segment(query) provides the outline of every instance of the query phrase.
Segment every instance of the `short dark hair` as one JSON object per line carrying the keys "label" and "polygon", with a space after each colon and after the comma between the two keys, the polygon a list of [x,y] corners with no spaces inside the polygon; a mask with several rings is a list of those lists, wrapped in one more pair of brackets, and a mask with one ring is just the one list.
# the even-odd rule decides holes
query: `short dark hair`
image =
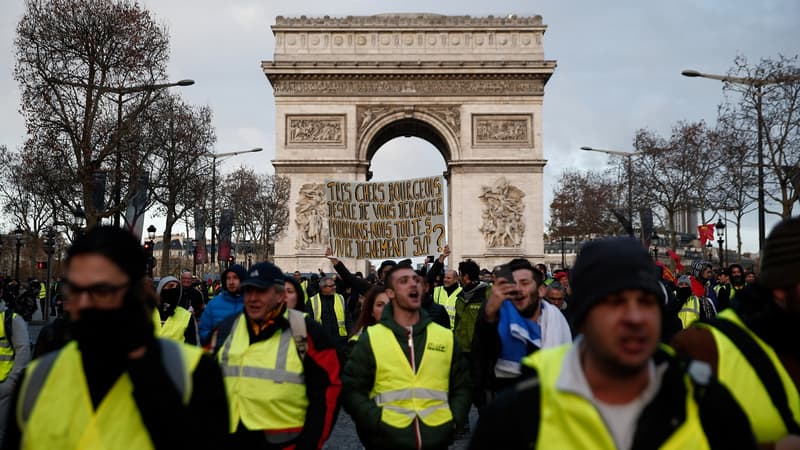
{"label": "short dark hair", "polygon": [[466,261],[461,261],[458,266],[458,270],[461,275],[467,275],[471,281],[476,281],[479,279],[480,269],[479,265],[474,261],[470,259],[464,260]]}
{"label": "short dark hair", "polygon": [[543,282],[543,274],[532,265],[527,259],[521,258],[515,258],[508,263],[510,267],[512,272],[519,270],[528,270],[532,272],[533,277],[537,284],[537,286],[541,286]]}
{"label": "short dark hair", "polygon": [[389,289],[393,289],[393,278],[395,273],[401,270],[412,270],[416,275],[416,273],[411,266],[405,265],[396,264],[389,270],[385,276],[383,281],[385,286]]}

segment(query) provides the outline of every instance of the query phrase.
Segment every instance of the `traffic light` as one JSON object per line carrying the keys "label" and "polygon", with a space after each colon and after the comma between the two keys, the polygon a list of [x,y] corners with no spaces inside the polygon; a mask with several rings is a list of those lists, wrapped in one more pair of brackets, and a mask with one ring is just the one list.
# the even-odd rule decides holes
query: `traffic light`
{"label": "traffic light", "polygon": [[45,261],[38,261],[37,264],[37,268],[41,270],[47,269],[47,262]]}

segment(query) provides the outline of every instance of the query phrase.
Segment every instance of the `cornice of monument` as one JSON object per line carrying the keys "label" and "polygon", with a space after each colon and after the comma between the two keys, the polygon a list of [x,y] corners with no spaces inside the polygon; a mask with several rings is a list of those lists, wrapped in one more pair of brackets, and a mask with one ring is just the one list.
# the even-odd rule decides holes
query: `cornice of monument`
{"label": "cornice of monument", "polygon": [[273,28],[348,28],[390,28],[394,29],[406,27],[423,28],[481,28],[535,27],[547,28],[542,23],[542,17],[539,15],[523,17],[512,14],[504,17],[496,17],[491,15],[483,17],[461,16],[450,16],[427,13],[391,13],[366,16],[357,16],[335,17],[326,16],[320,17],[291,17],[277,16]]}

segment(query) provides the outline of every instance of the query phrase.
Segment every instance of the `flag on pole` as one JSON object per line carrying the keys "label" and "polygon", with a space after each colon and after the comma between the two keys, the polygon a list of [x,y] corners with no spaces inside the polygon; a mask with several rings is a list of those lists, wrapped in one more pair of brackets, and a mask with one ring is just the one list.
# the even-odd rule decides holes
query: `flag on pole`
{"label": "flag on pole", "polygon": [[698,225],[698,233],[700,241],[702,247],[705,247],[707,241],[714,241],[714,234],[715,224],[707,224],[703,225]]}
{"label": "flag on pole", "polygon": [[681,263],[681,257],[675,253],[672,249],[667,249],[667,252],[671,259],[675,262],[676,266],[676,273],[681,273],[684,267]]}

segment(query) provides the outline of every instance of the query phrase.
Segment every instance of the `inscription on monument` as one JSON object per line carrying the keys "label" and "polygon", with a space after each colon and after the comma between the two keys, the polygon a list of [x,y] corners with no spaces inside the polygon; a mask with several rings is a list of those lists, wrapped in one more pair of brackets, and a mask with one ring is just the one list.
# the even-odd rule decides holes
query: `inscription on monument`
{"label": "inscription on monument", "polygon": [[473,115],[473,144],[478,145],[517,145],[533,146],[532,133],[532,115],[518,114],[520,115]]}
{"label": "inscription on monument", "polygon": [[287,128],[286,133],[286,141],[287,145],[298,144],[309,145],[345,145],[345,115],[320,116],[304,115],[288,115],[286,119]]}

